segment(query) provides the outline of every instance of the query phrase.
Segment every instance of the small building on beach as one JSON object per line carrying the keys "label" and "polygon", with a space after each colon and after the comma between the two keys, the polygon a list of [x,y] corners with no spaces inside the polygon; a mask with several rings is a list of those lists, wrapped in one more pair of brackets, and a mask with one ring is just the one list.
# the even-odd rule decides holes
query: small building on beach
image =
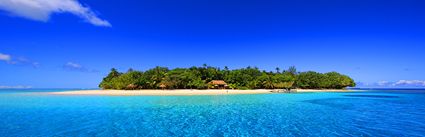
{"label": "small building on beach", "polygon": [[166,90],[165,89],[167,86],[164,84],[160,84],[159,86],[162,90]]}
{"label": "small building on beach", "polygon": [[208,86],[209,88],[218,89],[224,89],[228,87],[227,83],[225,81],[221,80],[213,80],[207,84],[210,86]]}

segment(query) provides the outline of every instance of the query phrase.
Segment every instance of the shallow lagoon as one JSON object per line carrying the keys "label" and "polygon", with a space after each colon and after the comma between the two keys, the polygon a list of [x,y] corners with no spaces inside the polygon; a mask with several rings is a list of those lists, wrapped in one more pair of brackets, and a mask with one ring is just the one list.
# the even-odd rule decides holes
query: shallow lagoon
{"label": "shallow lagoon", "polygon": [[303,93],[281,94],[243,95],[199,96],[69,96],[45,95],[40,93],[53,90],[0,90],[0,136],[7,136],[421,136],[425,135],[425,90],[392,91],[388,90],[380,91],[355,92],[343,93]]}

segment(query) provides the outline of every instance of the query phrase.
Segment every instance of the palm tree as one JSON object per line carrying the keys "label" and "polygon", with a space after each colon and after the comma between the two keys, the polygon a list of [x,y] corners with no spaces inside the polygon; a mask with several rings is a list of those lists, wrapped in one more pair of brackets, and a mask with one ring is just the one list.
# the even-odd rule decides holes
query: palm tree
{"label": "palm tree", "polygon": [[229,70],[228,66],[225,66],[224,69],[224,71],[229,71]]}
{"label": "palm tree", "polygon": [[132,72],[135,71],[131,68],[129,68],[127,72]]}
{"label": "palm tree", "polygon": [[297,70],[295,66],[290,66],[287,71],[291,74],[293,75],[297,75],[298,74]]}
{"label": "palm tree", "polygon": [[274,82],[272,78],[272,76],[268,75],[267,75],[266,79],[262,82],[264,83],[262,83],[265,88],[272,89],[274,88]]}
{"label": "palm tree", "polygon": [[275,68],[277,73],[280,73],[280,69],[281,68],[277,67]]}

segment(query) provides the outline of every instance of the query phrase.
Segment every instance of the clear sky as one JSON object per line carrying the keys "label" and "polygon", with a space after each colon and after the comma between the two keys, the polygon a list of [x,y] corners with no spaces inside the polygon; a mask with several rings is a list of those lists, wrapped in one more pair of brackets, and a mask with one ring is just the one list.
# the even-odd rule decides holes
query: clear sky
{"label": "clear sky", "polygon": [[261,69],[272,70],[276,67],[285,68],[294,65],[301,71],[312,70],[322,72],[336,71],[349,75],[363,86],[425,86],[425,1],[421,0],[216,0],[212,1],[202,0],[180,0],[176,1],[156,0],[124,0],[116,1],[94,0],[36,0],[32,1],[22,0],[0,0],[0,87],[30,86],[36,88],[94,88],[113,66],[124,72],[129,68],[144,70],[155,66],[182,67],[199,66],[205,63],[214,66],[222,67],[227,66],[232,69],[255,65]]}

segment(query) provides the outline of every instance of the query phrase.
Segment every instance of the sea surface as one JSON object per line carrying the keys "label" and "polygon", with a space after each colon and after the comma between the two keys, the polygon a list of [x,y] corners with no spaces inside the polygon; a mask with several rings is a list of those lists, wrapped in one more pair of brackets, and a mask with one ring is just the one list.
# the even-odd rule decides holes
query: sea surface
{"label": "sea surface", "polygon": [[59,92],[67,90],[0,90],[0,136],[7,137],[40,136],[40,137],[59,136],[75,137],[80,136],[98,136],[102,137],[115,136],[212,136],[216,137],[227,136],[295,136],[299,137],[310,136],[364,136],[383,137],[394,136],[398,137],[407,136],[425,136],[425,90],[371,90],[359,92],[335,93],[284,93],[253,95],[183,96],[80,96],[46,95],[45,92]]}

